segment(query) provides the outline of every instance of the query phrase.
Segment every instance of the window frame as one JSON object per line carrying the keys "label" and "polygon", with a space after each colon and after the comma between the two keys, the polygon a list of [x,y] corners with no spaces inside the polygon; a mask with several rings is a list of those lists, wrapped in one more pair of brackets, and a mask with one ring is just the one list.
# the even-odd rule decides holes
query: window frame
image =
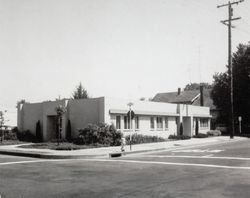
{"label": "window frame", "polygon": [[169,123],[169,119],[166,115],[164,119],[165,119],[165,127],[164,125],[166,131],[167,130],[169,129],[169,125],[168,121]]}
{"label": "window frame", "polygon": [[135,118],[135,130],[139,130],[140,128],[139,119],[140,121],[139,116],[135,116],[134,120]]}
{"label": "window frame", "polygon": [[154,117],[150,117],[150,130],[155,130],[155,122],[154,124],[155,118]]}
{"label": "window frame", "polygon": [[[120,130],[121,128],[121,116],[120,115],[116,115],[116,129]],[[119,118],[119,119],[118,120],[118,118]],[[118,126],[119,126],[119,127],[118,128]]]}
{"label": "window frame", "polygon": [[156,122],[157,130],[163,130],[163,121],[162,117],[158,116],[156,118]]}

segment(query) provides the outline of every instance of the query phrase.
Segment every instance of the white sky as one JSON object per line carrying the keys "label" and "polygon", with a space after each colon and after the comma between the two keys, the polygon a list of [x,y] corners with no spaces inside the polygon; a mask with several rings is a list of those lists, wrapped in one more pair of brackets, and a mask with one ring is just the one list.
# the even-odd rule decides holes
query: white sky
{"label": "white sky", "polygon": [[[16,125],[16,102],[21,99],[31,102],[37,102],[47,100],[53,100],[59,96],[69,98],[80,81],[92,97],[107,96],[125,98],[153,97],[157,92],[176,91],[178,87],[182,87],[191,82],[212,82],[212,77],[215,72],[224,72],[227,61],[227,27],[218,22],[227,18],[227,7],[216,9],[217,4],[226,3],[227,0],[75,0],[0,0],[0,70],[1,74],[0,81],[0,110],[8,110],[6,117],[10,120],[7,124]],[[234,8],[234,17],[241,16],[242,20],[234,22],[237,28],[233,30],[233,51],[235,51],[235,46],[240,43],[247,43],[250,39],[250,0],[246,0]]]}

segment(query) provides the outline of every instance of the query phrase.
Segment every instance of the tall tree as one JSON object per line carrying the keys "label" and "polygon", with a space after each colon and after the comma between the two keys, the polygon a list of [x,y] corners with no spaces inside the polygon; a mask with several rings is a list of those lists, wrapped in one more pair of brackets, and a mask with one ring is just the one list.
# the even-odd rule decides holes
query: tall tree
{"label": "tall tree", "polygon": [[200,88],[200,84],[201,86],[202,84],[203,88],[208,89],[212,88],[212,85],[208,83],[203,82],[201,83],[191,83],[186,85],[184,89],[185,91],[192,90],[199,90]]}
{"label": "tall tree", "polygon": [[[242,125],[250,125],[250,115],[249,111],[250,107],[250,43],[248,44],[240,44],[237,49],[237,50],[233,55],[232,61],[233,73],[233,87],[234,93],[233,91],[234,104],[233,102],[234,108],[234,118],[236,122],[238,116],[242,116]],[[217,108],[221,110],[221,114],[219,118],[224,123],[228,124],[230,119],[230,109],[231,105],[230,100],[230,77],[227,71],[226,73],[215,74],[213,78],[214,78],[214,84],[213,89],[211,93],[211,97],[212,97]]]}
{"label": "tall tree", "polygon": [[87,91],[87,90],[82,86],[81,81],[78,86],[77,86],[75,91],[74,91],[72,95],[73,99],[80,99],[89,98]]}

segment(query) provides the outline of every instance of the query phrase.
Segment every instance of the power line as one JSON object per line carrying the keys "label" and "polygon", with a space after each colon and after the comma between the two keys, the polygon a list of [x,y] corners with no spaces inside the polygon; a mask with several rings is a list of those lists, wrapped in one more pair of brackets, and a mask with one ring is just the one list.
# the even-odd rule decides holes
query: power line
{"label": "power line", "polygon": [[230,77],[230,87],[231,87],[230,91],[231,109],[231,132],[230,137],[231,139],[234,138],[234,117],[233,98],[233,75],[232,62],[232,58],[231,47],[232,49],[231,42],[231,28],[233,28],[232,21],[238,20],[242,18],[240,17],[232,18],[233,16],[233,10],[232,6],[234,5],[238,5],[240,3],[244,1],[245,0],[241,0],[237,1],[231,2],[230,1],[226,4],[218,5],[217,8],[226,7],[228,7],[228,19],[226,20],[222,20],[221,23],[222,23],[227,26],[228,26],[228,66]]}

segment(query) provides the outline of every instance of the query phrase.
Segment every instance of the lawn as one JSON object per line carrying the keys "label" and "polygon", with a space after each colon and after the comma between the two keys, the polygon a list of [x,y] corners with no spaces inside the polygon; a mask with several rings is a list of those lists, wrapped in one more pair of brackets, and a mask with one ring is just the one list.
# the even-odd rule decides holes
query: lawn
{"label": "lawn", "polygon": [[0,141],[0,146],[13,145],[20,144],[24,144],[28,142],[25,142],[17,140],[2,140],[4,141]]}
{"label": "lawn", "polygon": [[61,142],[58,146],[58,143],[54,142],[48,142],[44,143],[34,143],[27,145],[22,145],[18,147],[22,148],[26,148],[39,149],[44,149],[61,150],[72,150],[87,149],[92,148],[105,147],[105,145],[96,144],[92,145],[77,145],[72,143],[66,142]]}

